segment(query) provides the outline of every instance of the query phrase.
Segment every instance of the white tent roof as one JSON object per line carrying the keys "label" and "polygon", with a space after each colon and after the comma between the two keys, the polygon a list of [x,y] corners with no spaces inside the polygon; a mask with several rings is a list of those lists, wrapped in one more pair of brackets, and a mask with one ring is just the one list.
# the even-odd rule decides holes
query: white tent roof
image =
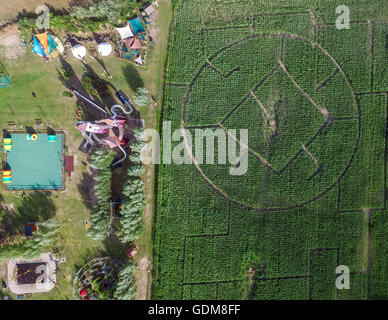
{"label": "white tent roof", "polygon": [[98,44],[98,51],[101,56],[109,56],[111,53],[113,49],[111,44],[107,42],[102,42]]}
{"label": "white tent roof", "polygon": [[150,16],[155,12],[155,8],[151,5],[149,5],[145,10],[146,13]]}
{"label": "white tent roof", "polygon": [[76,45],[71,48],[71,49],[74,56],[75,57],[79,59],[84,59],[87,53],[87,52],[85,47],[79,44]]}
{"label": "white tent roof", "polygon": [[119,33],[122,39],[123,40],[130,37],[133,37],[134,35],[132,31],[129,26],[128,24],[127,26],[126,26],[122,28],[115,28]]}
{"label": "white tent roof", "polygon": [[143,65],[143,60],[142,62],[141,54],[137,59],[133,60],[136,62],[142,65]]}

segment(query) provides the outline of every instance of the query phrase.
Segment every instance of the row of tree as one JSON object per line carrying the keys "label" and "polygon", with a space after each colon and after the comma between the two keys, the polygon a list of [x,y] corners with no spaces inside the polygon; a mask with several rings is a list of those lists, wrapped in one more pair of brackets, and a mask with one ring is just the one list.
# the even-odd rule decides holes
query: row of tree
{"label": "row of tree", "polygon": [[[143,212],[146,202],[144,191],[144,183],[140,177],[145,172],[145,168],[141,164],[140,154],[145,145],[143,141],[144,130],[137,127],[134,131],[134,135],[137,141],[131,145],[132,153],[128,156],[132,163],[127,172],[129,178],[123,187],[123,200],[121,210],[120,228],[117,233],[120,239],[124,243],[132,242],[140,237],[144,229],[143,218]],[[98,171],[94,178],[97,183],[94,187],[94,193],[98,201],[93,208],[91,214],[91,227],[88,232],[89,236],[96,240],[102,240],[106,239],[109,233],[110,223],[110,212],[111,186],[112,173],[110,169],[110,164],[115,156],[112,150],[107,151],[100,149],[94,152],[90,160],[90,166]]]}
{"label": "row of tree", "polygon": [[41,253],[45,252],[45,250],[53,247],[55,242],[56,237],[59,231],[59,225],[57,219],[51,218],[45,221],[37,223],[38,229],[33,237],[29,238],[20,244],[3,246],[0,251],[0,262],[9,259],[17,257],[21,257],[26,259],[30,259],[40,255]]}
{"label": "row of tree", "polygon": [[[62,30],[67,33],[76,33],[80,31],[85,32],[96,32],[103,29],[106,29],[108,24],[118,27],[123,23],[132,15],[134,11],[139,10],[140,6],[139,2],[135,0],[104,0],[87,8],[78,6],[73,7],[70,12],[62,11],[55,11],[51,10],[49,14],[50,29],[55,30]],[[36,27],[36,17],[21,17],[18,21],[18,27],[22,38],[26,40],[30,39]]]}
{"label": "row of tree", "polygon": [[94,178],[97,183],[94,187],[94,192],[97,202],[92,209],[91,214],[91,227],[88,231],[89,236],[96,240],[103,240],[108,236],[109,230],[109,219],[111,191],[111,186],[112,172],[110,168],[110,165],[114,158],[114,152],[110,150],[97,149],[92,155],[90,159],[90,166],[98,171]]}
{"label": "row of tree", "polygon": [[144,191],[144,183],[139,177],[145,172],[145,168],[141,164],[141,159],[140,154],[145,145],[143,141],[144,130],[140,128],[134,128],[134,136],[138,140],[131,145],[131,150],[132,152],[129,158],[131,160],[132,164],[128,170],[129,179],[123,187],[123,192],[124,198],[121,211],[122,215],[120,222],[121,227],[118,233],[120,240],[125,243],[132,242],[140,237],[144,229],[143,218],[143,212],[146,202]]}
{"label": "row of tree", "polygon": [[119,300],[131,300],[135,295],[137,291],[136,282],[134,274],[136,267],[136,263],[133,261],[131,261],[121,269],[119,273],[117,285],[114,293],[114,297]]}

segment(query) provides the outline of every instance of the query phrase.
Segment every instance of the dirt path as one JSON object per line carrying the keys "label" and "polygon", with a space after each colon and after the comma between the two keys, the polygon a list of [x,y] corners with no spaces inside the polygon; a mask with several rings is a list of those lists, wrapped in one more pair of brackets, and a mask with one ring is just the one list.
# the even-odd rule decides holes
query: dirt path
{"label": "dirt path", "polygon": [[137,296],[137,300],[146,300],[147,298],[147,293],[148,279],[151,268],[151,264],[146,255],[141,258],[141,259],[138,263],[137,269],[136,274],[137,272],[137,289],[138,287]]}
{"label": "dirt path", "polygon": [[26,49],[23,43],[19,37],[19,32],[16,24],[8,26],[0,31],[0,48],[0,55],[4,56],[7,60],[16,59],[25,53]]}
{"label": "dirt path", "polygon": [[318,111],[319,111],[324,115],[326,119],[328,119],[330,115],[328,111],[325,107],[320,106],[303,90],[289,72],[285,65],[284,64],[281,60],[279,60],[279,64],[284,71],[292,82],[293,82],[297,89],[314,105]]}

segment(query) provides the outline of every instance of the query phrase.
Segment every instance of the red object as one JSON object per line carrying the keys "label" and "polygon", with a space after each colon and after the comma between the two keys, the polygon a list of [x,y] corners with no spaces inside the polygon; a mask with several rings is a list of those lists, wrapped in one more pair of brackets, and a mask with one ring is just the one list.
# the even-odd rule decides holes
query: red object
{"label": "red object", "polygon": [[84,289],[80,291],[80,296],[82,297],[86,295],[87,294],[86,289]]}
{"label": "red object", "polygon": [[137,252],[137,250],[136,246],[132,245],[127,251],[126,253],[129,258],[131,258],[135,256]]}
{"label": "red object", "polygon": [[127,142],[128,141],[124,138],[121,138],[123,139],[119,141],[120,145],[121,146],[125,146]]}
{"label": "red object", "polygon": [[71,171],[68,171],[68,176],[71,177]]}
{"label": "red object", "polygon": [[69,176],[70,176],[70,172],[74,171],[74,157],[72,156],[65,156],[65,171],[68,171],[69,172]]}

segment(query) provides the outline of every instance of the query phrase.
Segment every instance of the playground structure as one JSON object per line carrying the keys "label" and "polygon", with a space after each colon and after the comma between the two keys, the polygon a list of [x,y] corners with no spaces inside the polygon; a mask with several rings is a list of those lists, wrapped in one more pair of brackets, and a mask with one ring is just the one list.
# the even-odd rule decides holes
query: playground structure
{"label": "playground structure", "polygon": [[64,139],[63,132],[51,130],[37,130],[32,132],[14,131],[8,132],[4,135],[2,148],[5,160],[3,164],[2,171],[3,184],[6,190],[62,190],[64,185],[63,180],[63,161]]}
{"label": "playground structure", "polygon": [[146,45],[145,41],[146,37],[146,28],[149,23],[150,16],[144,11],[144,16],[139,16],[133,19],[128,21],[127,25],[123,27],[119,28],[115,28],[119,34],[121,38],[118,44],[118,48],[117,52],[119,57],[123,59],[131,61],[138,65],[144,65],[144,53]]}
{"label": "playground structure", "polygon": [[75,296],[83,300],[100,300],[113,299],[113,295],[118,278],[119,271],[123,263],[119,260],[114,259],[110,257],[104,257],[100,258],[96,258],[91,260],[82,267],[77,273],[73,282],[73,291]]}
{"label": "playground structure", "polygon": [[[127,158],[127,154],[123,147],[128,143],[124,137],[124,127],[127,121],[126,115],[130,115],[133,111],[133,108],[127,98],[122,94],[117,93],[117,94],[130,111],[126,111],[121,105],[116,104],[112,106],[110,110],[113,116],[109,116],[108,112],[74,89],[71,91],[78,97],[102,112],[106,117],[97,121],[81,121],[77,122],[76,127],[82,134],[85,140],[84,149],[89,145],[87,144],[94,145],[98,144],[101,145],[105,145],[112,149],[117,147],[123,152],[123,157],[110,165],[114,168],[121,163]],[[118,114],[119,109],[124,116]],[[114,130],[118,131],[118,135],[115,134]]]}
{"label": "playground structure", "polygon": [[34,35],[33,38],[33,52],[38,55],[46,59],[52,59],[58,57],[58,55],[63,53],[64,49],[63,45],[57,37],[48,33],[47,31],[43,33]]}

